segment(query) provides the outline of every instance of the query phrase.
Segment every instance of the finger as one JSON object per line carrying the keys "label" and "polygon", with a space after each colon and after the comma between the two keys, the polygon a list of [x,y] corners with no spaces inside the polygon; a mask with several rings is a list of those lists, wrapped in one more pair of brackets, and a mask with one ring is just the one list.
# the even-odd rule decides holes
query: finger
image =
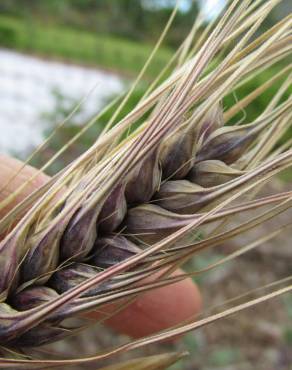
{"label": "finger", "polygon": [[[198,288],[190,278],[178,282],[158,289],[153,290],[142,295],[131,304],[114,316],[105,322],[109,326],[114,330],[120,333],[128,335],[134,338],[146,336],[182,323],[184,320],[193,319],[200,312],[202,304],[201,300],[201,296]],[[96,319],[100,319],[101,315],[96,312],[92,312],[89,316]],[[176,276],[184,272],[178,269],[172,276]],[[111,310],[117,310],[119,306],[115,305]]]}
{"label": "finger", "polygon": [[[105,322],[106,324],[118,332],[129,335],[133,337],[141,337],[176,325],[196,315],[201,310],[201,299],[199,291],[197,287],[190,278],[171,285],[148,292],[142,295],[134,302]],[[24,167],[20,161],[10,158],[4,156],[0,156],[0,202],[20,187],[25,182],[35,174],[37,170],[29,166]],[[27,185],[8,207],[4,207],[6,212],[38,188],[48,181],[49,177],[43,174],[38,174],[34,180]],[[94,312],[89,315],[94,318],[100,318],[99,314]],[[177,270],[174,275],[181,274],[183,271]],[[0,218],[5,214],[0,210]]]}
{"label": "finger", "polygon": [[22,162],[13,158],[6,156],[0,154],[0,203],[5,200],[12,194],[25,184],[29,180],[34,177],[20,192],[20,193],[15,196],[4,208],[0,207],[0,219],[12,209],[15,205],[19,203],[34,191],[39,188],[48,181],[49,177],[42,173],[37,174],[37,170],[32,167],[27,165],[25,167]]}

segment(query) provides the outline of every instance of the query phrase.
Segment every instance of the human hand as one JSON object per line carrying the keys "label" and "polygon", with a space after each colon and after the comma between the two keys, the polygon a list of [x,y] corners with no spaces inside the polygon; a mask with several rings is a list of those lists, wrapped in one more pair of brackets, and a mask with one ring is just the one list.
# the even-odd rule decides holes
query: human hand
{"label": "human hand", "polygon": [[[178,282],[146,293],[142,295],[124,309],[106,321],[106,324],[117,332],[128,335],[135,338],[145,336],[178,324],[199,313],[201,306],[201,299],[199,291],[197,287],[190,278]],[[37,170],[29,166],[24,166],[20,161],[6,156],[0,155],[0,202],[5,199],[35,174]],[[7,206],[0,211],[0,219],[19,202],[48,181],[49,177],[44,174],[38,174],[33,181],[29,183],[15,199]],[[96,319],[101,318],[97,313],[93,312],[90,317]],[[179,270],[172,275],[177,275],[183,272]]]}

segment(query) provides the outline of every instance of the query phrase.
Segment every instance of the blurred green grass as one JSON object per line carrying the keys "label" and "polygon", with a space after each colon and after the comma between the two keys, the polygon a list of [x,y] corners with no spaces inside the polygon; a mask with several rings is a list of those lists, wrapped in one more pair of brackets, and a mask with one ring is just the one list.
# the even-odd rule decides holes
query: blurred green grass
{"label": "blurred green grass", "polygon": [[[0,46],[23,52],[39,55],[48,58],[59,59],[114,71],[125,76],[137,76],[151,52],[153,46],[144,42],[139,42],[113,36],[77,29],[54,23],[43,24],[37,19],[32,17],[18,18],[0,14]],[[173,49],[161,47],[146,72],[146,79],[142,81],[117,118],[117,121],[123,117],[134,108],[147,89],[148,82],[157,76],[165,66],[173,54]],[[249,81],[224,99],[224,109],[226,110],[230,107],[239,99],[245,96],[273,76],[283,68],[284,63],[278,63]],[[246,122],[254,120],[265,108],[279,88],[284,78],[282,78],[246,108],[235,116],[231,124],[244,118]],[[116,105],[107,113],[86,133],[82,137],[68,154],[75,157],[88,148],[93,142],[92,138],[96,137],[118,107]],[[64,128],[59,131],[53,142],[49,144],[48,153],[54,152],[61,148],[66,142],[78,132],[79,128],[70,121]],[[50,112],[50,119],[46,119],[48,126],[61,121],[70,113],[71,109],[64,112],[61,118],[58,112]],[[54,173],[65,165],[61,161],[53,165],[50,173]],[[281,144],[292,137],[292,128],[290,128],[281,140]],[[282,176],[285,181],[291,181],[291,171],[286,171]],[[292,86],[283,98],[287,98],[291,92]],[[140,124],[143,119],[139,119],[132,128]],[[72,106],[74,108],[76,101]]]}
{"label": "blurred green grass", "polygon": [[[54,24],[43,24],[32,18],[22,19],[1,15],[0,18],[0,46],[48,57],[53,57],[72,62],[86,64],[119,72],[130,76],[135,75],[140,71],[148,57],[153,47],[149,44],[145,43],[139,43],[122,38],[85,31]],[[174,52],[169,48],[161,47],[147,72],[147,77],[152,78],[156,76],[162,69],[171,57]]]}

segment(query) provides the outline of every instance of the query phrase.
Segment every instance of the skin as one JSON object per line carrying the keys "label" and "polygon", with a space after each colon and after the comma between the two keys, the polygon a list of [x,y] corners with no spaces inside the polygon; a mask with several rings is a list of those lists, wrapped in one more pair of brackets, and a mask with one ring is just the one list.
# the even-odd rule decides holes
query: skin
{"label": "skin", "polygon": [[[177,283],[145,293],[121,311],[106,321],[107,325],[117,332],[128,335],[134,338],[139,338],[176,325],[182,322],[195,317],[201,311],[201,297],[198,288],[190,278]],[[0,155],[0,202],[5,199],[36,173],[36,170],[30,166],[24,166],[20,161],[6,156]],[[3,209],[0,209],[0,219],[12,208],[30,194],[48,181],[49,177],[44,174],[39,174],[10,204]],[[90,318],[97,319],[101,317],[97,312],[91,312]],[[109,305],[108,312],[112,312],[115,307]],[[183,273],[179,269],[173,275]]]}

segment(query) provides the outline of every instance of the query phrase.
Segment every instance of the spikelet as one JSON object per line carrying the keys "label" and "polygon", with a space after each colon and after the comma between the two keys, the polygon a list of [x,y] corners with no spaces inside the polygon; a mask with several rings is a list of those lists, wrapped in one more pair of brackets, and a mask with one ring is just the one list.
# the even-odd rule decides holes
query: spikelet
{"label": "spikelet", "polygon": [[196,146],[197,150],[202,146],[213,132],[218,129],[224,126],[223,106],[222,102],[218,102],[213,108],[208,111],[206,117],[202,120],[201,124],[197,127],[196,132],[197,130],[197,137],[198,137]]}
{"label": "spikelet", "polygon": [[110,233],[116,229],[120,225],[124,218],[127,211],[127,204],[125,196],[125,185],[118,185],[112,192],[108,197],[105,202],[98,217],[97,224],[97,228],[101,234]]}
{"label": "spikelet", "polygon": [[160,183],[161,176],[161,172],[159,167],[158,154],[157,150],[154,150],[137,166],[130,175],[127,181],[125,192],[126,199],[128,204],[137,204],[146,202],[150,200],[155,192],[158,190]]}
{"label": "spikelet", "polygon": [[273,165],[268,164],[260,167],[235,179],[217,186],[208,188],[204,188],[187,180],[168,181],[162,185],[159,191],[156,195],[156,202],[163,208],[179,213],[193,213],[198,211],[207,206],[209,207],[217,203],[217,201],[230,197],[232,193],[238,191],[238,189],[258,178],[264,178],[274,171],[279,171],[287,166],[287,160],[289,167],[291,159],[292,152],[288,152],[287,155],[279,156],[277,160],[273,162]]}
{"label": "spikelet", "polygon": [[59,258],[59,248],[58,250],[59,241],[62,235],[60,228],[61,225],[58,225],[48,232],[46,232],[42,235],[37,237],[30,240],[31,244],[22,264],[21,265],[21,281],[26,282],[36,278],[40,279],[38,283],[44,283],[48,278],[42,275],[45,274],[49,271],[53,270],[58,264]]}
{"label": "spikelet", "polygon": [[194,128],[191,126],[180,130],[164,140],[159,156],[162,169],[162,178],[165,179],[171,178],[174,179],[180,179],[185,178],[188,173],[193,166],[195,159],[195,145],[196,145]]}
{"label": "spikelet", "polygon": [[244,172],[231,167],[227,165],[223,162],[218,160],[207,160],[195,164],[192,168],[188,175],[188,180],[194,183],[206,188],[214,186],[223,184],[231,180],[236,178],[244,173]]}
{"label": "spikelet", "polygon": [[106,268],[116,264],[140,252],[140,249],[136,245],[126,238],[122,236],[116,235],[113,236],[109,235],[108,237],[98,238],[96,240],[92,253],[91,263],[95,266]]}
{"label": "spikelet", "polygon": [[163,239],[165,237],[181,227],[186,225],[190,222],[190,218],[194,220],[194,216],[185,216],[174,213],[156,205],[150,204],[145,204],[130,209],[125,220],[126,231],[129,235],[133,235],[137,239],[149,245]]}
{"label": "spikelet", "polygon": [[[48,283],[57,293],[61,294],[72,288],[85,281],[91,277],[95,276],[101,270],[93,266],[81,263],[74,263],[69,266],[61,269],[54,273],[52,277]],[[99,285],[95,288],[92,289],[84,294],[84,296],[90,296],[98,294],[104,291],[108,286],[108,284],[104,285]]]}
{"label": "spikelet", "polygon": [[35,286],[33,287],[27,288],[15,294],[11,298],[11,304],[19,311],[24,311],[36,307],[53,299],[59,296],[56,291],[48,287],[44,286]]}
{"label": "spikelet", "polygon": [[35,346],[35,343],[38,343],[38,346],[59,341],[64,339],[74,332],[77,328],[57,326],[46,324],[41,325],[37,326],[33,329],[28,331],[15,340],[11,341],[10,344],[13,347],[18,347],[20,344],[24,348],[30,348]]}
{"label": "spikelet", "polygon": [[93,245],[97,235],[97,228],[96,226],[99,213],[97,209],[91,209],[83,213],[83,209],[79,209],[76,213],[72,218],[69,223],[63,234],[60,245],[60,252],[62,260],[72,259],[76,260],[80,260],[87,255],[90,251]]}
{"label": "spikelet", "polygon": [[220,160],[227,164],[231,164],[241,157],[249,146],[254,140],[258,134],[257,130],[254,130],[254,127],[244,126],[240,126],[238,127],[224,127],[215,131],[204,144],[197,153],[196,160],[198,162],[215,159]]}

